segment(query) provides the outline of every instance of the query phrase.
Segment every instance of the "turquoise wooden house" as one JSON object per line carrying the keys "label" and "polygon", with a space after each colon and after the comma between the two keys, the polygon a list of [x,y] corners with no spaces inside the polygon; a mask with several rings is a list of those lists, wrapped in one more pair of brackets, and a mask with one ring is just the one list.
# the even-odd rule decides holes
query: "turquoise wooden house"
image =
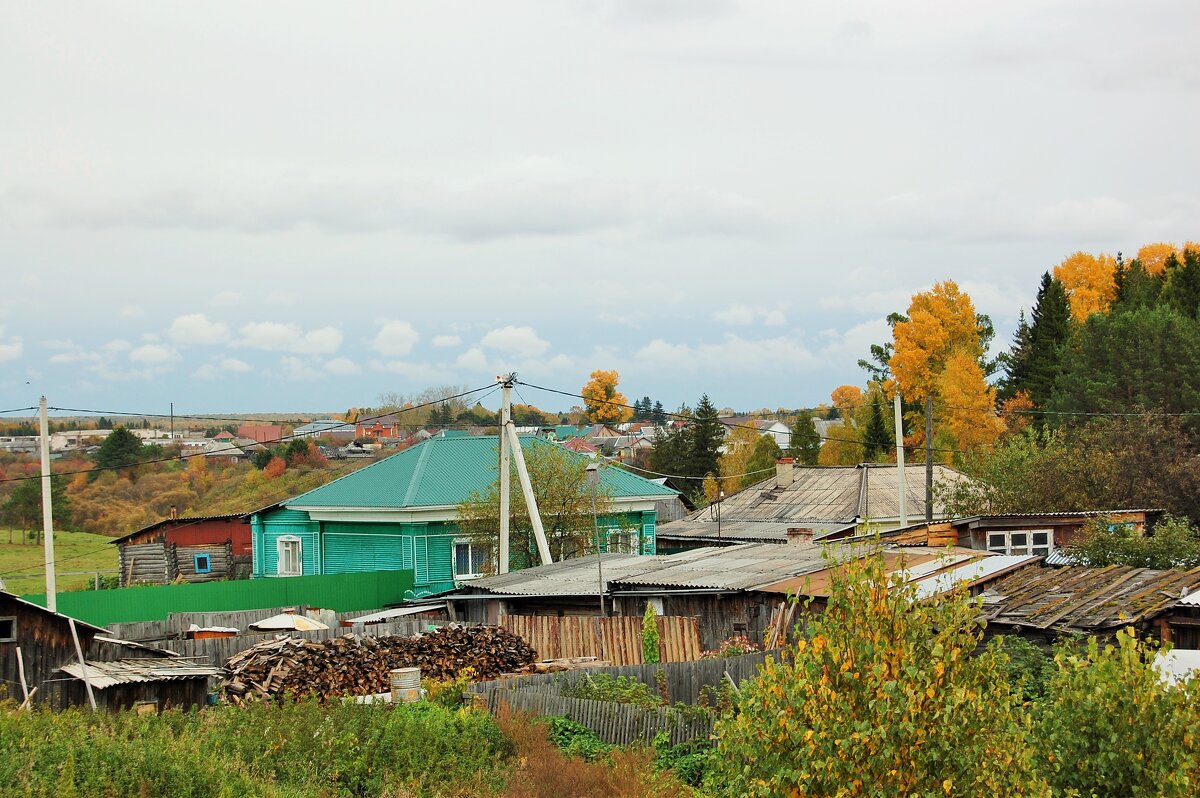
{"label": "turquoise wooden house", "polygon": [[[252,516],[253,576],[274,577],[411,569],[415,572],[414,598],[455,588],[457,582],[481,576],[490,555],[490,548],[461,537],[455,523],[458,507],[473,491],[483,493],[497,480],[498,441],[495,436],[451,436],[434,438]],[[655,554],[655,501],[676,496],[676,492],[619,468],[601,469],[602,490],[610,496],[611,514],[598,520],[611,547],[649,555]],[[521,437],[523,451],[560,445],[535,436]],[[585,456],[570,452],[570,456],[588,460]]]}

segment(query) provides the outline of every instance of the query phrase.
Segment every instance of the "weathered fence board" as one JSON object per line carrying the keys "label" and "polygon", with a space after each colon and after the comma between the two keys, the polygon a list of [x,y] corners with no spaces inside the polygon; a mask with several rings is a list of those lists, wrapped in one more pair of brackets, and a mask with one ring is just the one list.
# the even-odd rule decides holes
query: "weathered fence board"
{"label": "weathered fence board", "polygon": [[656,674],[660,669],[664,672],[670,701],[697,705],[704,687],[718,685],[727,673],[739,686],[745,679],[753,678],[768,654],[778,657],[778,652],[756,652],[726,659],[711,659],[672,663],[642,664],[593,668],[582,670],[532,675],[475,684],[470,687],[470,691],[482,694],[493,689],[551,694],[558,694],[564,684],[599,673],[634,678],[652,687],[656,687]]}
{"label": "weathered fence board", "polygon": [[626,745],[638,742],[650,743],[659,732],[667,732],[672,746],[700,737],[708,737],[712,734],[713,719],[709,716],[686,713],[669,707],[645,708],[627,704],[571,698],[544,693],[493,689],[487,692],[488,709],[494,713],[505,707],[514,711],[527,712],[542,716],[565,716],[593,730],[606,743]]}
{"label": "weathered fence board", "polygon": [[[525,639],[538,653],[539,659],[594,657],[620,665],[639,664],[644,661],[642,643],[642,621],[641,617],[535,616],[510,615],[499,618],[501,626]],[[699,625],[695,617],[663,616],[657,619],[660,639],[660,657],[665,663],[698,659],[701,653]]]}

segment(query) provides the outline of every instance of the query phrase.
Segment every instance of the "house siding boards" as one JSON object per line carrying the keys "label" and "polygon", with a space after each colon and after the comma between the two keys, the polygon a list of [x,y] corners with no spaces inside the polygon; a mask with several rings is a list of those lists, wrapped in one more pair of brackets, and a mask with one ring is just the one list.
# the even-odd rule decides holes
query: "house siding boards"
{"label": "house siding boards", "polygon": [[[251,528],[244,514],[235,515],[168,519],[149,526],[113,541],[118,546],[121,587],[137,584],[164,584],[180,579],[190,582],[232,578],[245,578],[250,575],[252,553]],[[209,554],[209,571],[197,572],[194,557],[198,554]]]}
{"label": "house siding boards", "polygon": [[[455,521],[458,506],[474,492],[483,493],[494,483],[497,471],[497,439],[493,436],[453,436],[429,440],[283,503],[283,507],[253,516],[254,576],[278,576],[278,547],[280,538],[288,534],[301,540],[304,574],[326,574],[409,568],[416,572],[416,596],[454,588],[454,543],[459,534]],[[656,501],[676,497],[678,492],[614,467],[601,472],[602,485],[611,495],[611,517],[598,519],[600,528],[635,533],[639,554],[656,553]],[[521,438],[523,450],[557,446],[538,437]]]}

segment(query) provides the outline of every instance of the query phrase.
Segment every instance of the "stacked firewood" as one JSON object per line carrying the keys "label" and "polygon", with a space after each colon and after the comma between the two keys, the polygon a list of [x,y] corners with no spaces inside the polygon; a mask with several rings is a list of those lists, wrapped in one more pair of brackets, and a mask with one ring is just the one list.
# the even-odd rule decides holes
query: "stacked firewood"
{"label": "stacked firewood", "polygon": [[224,663],[229,675],[225,695],[235,701],[255,697],[273,697],[288,693],[299,695],[315,694],[324,697],[379,694],[390,690],[390,671],[397,668],[418,667],[424,680],[454,678],[470,667],[476,680],[487,680],[502,674],[528,669],[536,658],[536,652],[521,638],[499,627],[450,625],[416,636],[363,637],[349,634],[331,640],[315,641],[286,637],[270,640],[234,655]]}

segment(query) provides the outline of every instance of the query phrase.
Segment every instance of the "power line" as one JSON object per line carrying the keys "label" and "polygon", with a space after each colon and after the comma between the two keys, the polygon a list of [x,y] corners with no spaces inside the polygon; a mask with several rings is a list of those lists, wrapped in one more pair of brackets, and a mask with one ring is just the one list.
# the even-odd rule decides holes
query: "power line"
{"label": "power line", "polygon": [[[582,399],[601,404],[635,410],[632,405],[608,400],[600,400],[590,399],[579,394],[541,386],[526,382],[518,382],[536,390]],[[853,439],[822,435],[818,433],[817,437],[823,441],[834,441],[862,445],[863,441]],[[757,427],[743,424],[729,424],[716,419],[725,427],[731,429],[747,429],[763,435]],[[663,410],[662,415],[687,422],[695,422],[695,417],[671,412]],[[967,450],[939,447],[933,447],[928,451],[944,453],[969,454]],[[879,442],[878,445],[893,449],[897,448],[895,443]],[[690,479],[698,479],[701,477],[686,477]]]}
{"label": "power line", "polygon": [[7,414],[20,412],[27,411],[35,411],[38,409],[35,407],[25,407],[23,408],[19,408],[3,410],[0,410],[0,414]]}
{"label": "power line", "polygon": [[[60,563],[82,558],[105,551],[112,550],[108,548],[113,543],[109,543],[102,547],[79,554],[58,558],[53,561],[55,565]],[[0,577],[6,577],[32,570],[39,569],[44,569],[45,563],[38,563],[31,566],[0,573]],[[341,464],[333,468],[346,468],[346,474],[341,474],[333,478],[336,479],[353,472],[347,466],[353,465],[358,466],[359,461],[355,460],[348,460],[345,464]],[[205,522],[208,518],[195,518],[176,525],[178,529],[196,524]],[[313,475],[322,476],[328,474],[332,469],[309,472]],[[269,507],[280,502],[287,498],[287,496],[267,503],[262,507]],[[246,513],[239,513],[219,514],[222,515],[249,515],[259,511],[253,510]],[[315,482],[314,487],[319,487],[334,480],[330,479],[323,482],[319,481]],[[155,522],[149,526],[152,526],[171,519],[168,518]],[[298,488],[292,487],[287,492],[289,495],[295,492]],[[305,488],[303,493],[314,488]],[[364,462],[361,467],[371,464]]]}
{"label": "power line", "polygon": [[[110,470],[115,471],[158,463],[184,461],[196,457],[205,457],[210,453],[200,452],[195,454],[181,455],[175,457],[155,458],[118,466],[108,466],[59,472],[52,477],[70,476]],[[347,426],[416,410],[484,391],[495,387],[499,383],[495,383],[451,396],[439,398],[438,400],[358,419],[354,422],[342,422]],[[280,443],[298,438],[294,432],[277,438],[255,442],[261,445]],[[37,479],[42,479],[40,475],[0,479],[0,484]]]}

